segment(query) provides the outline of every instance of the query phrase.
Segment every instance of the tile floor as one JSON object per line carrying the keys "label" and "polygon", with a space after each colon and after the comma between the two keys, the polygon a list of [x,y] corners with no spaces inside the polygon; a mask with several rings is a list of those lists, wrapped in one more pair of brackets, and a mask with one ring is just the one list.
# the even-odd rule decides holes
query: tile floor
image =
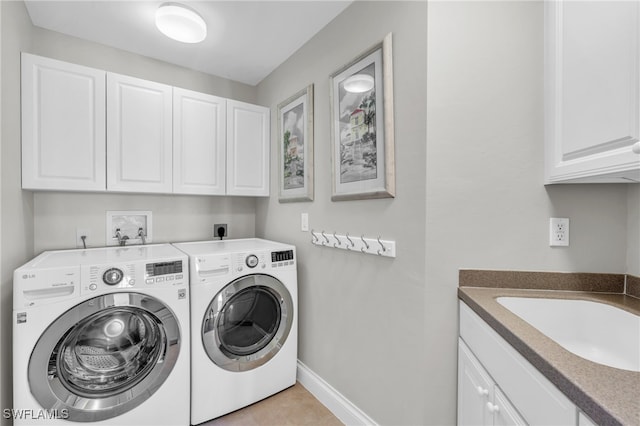
{"label": "tile floor", "polygon": [[299,382],[295,385],[273,396],[227,415],[202,424],[201,426],[339,426],[343,425],[331,412],[308,392]]}

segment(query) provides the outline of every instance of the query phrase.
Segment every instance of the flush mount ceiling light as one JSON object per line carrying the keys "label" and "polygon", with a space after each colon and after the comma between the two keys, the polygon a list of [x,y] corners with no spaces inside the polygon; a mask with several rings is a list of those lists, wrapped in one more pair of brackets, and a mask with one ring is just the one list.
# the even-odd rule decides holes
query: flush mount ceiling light
{"label": "flush mount ceiling light", "polygon": [[374,87],[374,79],[372,76],[365,74],[356,74],[344,80],[343,85],[345,90],[349,92],[356,93],[362,93],[366,92],[370,90]]}
{"label": "flush mount ceiling light", "polygon": [[165,35],[175,40],[186,43],[198,43],[205,39],[207,32],[206,24],[202,17],[195,11],[183,5],[175,3],[164,3],[157,9],[155,18],[157,28]]}

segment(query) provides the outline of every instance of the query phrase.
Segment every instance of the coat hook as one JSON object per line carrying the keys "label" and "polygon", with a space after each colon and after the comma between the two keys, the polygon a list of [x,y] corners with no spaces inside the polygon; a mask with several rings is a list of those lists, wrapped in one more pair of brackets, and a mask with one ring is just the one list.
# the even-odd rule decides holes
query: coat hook
{"label": "coat hook", "polygon": [[[343,245],[342,244],[340,240],[336,235],[336,231],[335,233],[334,231],[333,236],[336,240],[337,241],[339,246]],[[336,247],[335,245],[334,243],[334,247]]]}
{"label": "coat hook", "polygon": [[[355,246],[353,241],[350,238],[348,233],[346,233],[346,238],[349,242],[352,248],[353,247]],[[349,249],[351,249],[348,246],[346,247]]]}
{"label": "coat hook", "polygon": [[380,236],[378,236],[377,240],[380,245],[382,249],[382,252],[386,252],[386,248],[383,244],[380,239]]}
{"label": "coat hook", "polygon": [[329,242],[329,240],[325,234],[323,230],[321,233],[324,238],[326,242],[326,244],[324,242],[323,245],[324,245],[328,244]]}
{"label": "coat hook", "polygon": [[313,238],[311,242],[313,243],[311,244],[313,244],[317,243],[318,239],[313,229],[312,228],[311,233]]}
{"label": "coat hook", "polygon": [[[361,235],[361,239],[364,244],[366,247],[366,249],[369,249],[369,245],[368,244],[364,238],[364,235]],[[362,251],[364,252],[364,248]]]}

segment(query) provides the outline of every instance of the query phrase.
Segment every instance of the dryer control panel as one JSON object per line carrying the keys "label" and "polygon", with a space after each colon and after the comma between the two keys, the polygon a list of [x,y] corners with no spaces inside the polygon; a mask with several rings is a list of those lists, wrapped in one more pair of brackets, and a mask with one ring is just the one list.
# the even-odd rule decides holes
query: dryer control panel
{"label": "dryer control panel", "polygon": [[279,251],[261,250],[247,251],[219,254],[203,254],[191,257],[192,275],[195,271],[195,282],[200,283],[208,283],[231,279],[231,277],[254,273],[265,273],[270,270],[288,267],[295,267],[295,254],[294,250],[283,250]]}
{"label": "dryer control panel", "polygon": [[262,251],[235,253],[233,256],[233,272],[237,274],[240,273],[258,273],[270,269],[288,267],[295,265],[295,255],[293,250],[283,250],[281,251]]}
{"label": "dryer control panel", "polygon": [[272,264],[271,265],[273,268],[294,265],[294,250],[285,250],[283,251],[271,252],[271,260]]}

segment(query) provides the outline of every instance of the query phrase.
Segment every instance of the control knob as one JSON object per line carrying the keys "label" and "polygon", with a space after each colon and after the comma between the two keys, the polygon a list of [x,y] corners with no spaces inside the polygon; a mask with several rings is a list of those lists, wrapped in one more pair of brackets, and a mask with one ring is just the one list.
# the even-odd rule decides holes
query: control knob
{"label": "control knob", "polygon": [[252,254],[252,255],[247,256],[246,260],[245,261],[246,265],[250,268],[254,268],[258,265],[259,261],[257,256]]}
{"label": "control knob", "polygon": [[124,276],[123,272],[119,269],[115,268],[111,268],[106,271],[103,275],[103,282],[108,285],[116,285],[121,282]]}

